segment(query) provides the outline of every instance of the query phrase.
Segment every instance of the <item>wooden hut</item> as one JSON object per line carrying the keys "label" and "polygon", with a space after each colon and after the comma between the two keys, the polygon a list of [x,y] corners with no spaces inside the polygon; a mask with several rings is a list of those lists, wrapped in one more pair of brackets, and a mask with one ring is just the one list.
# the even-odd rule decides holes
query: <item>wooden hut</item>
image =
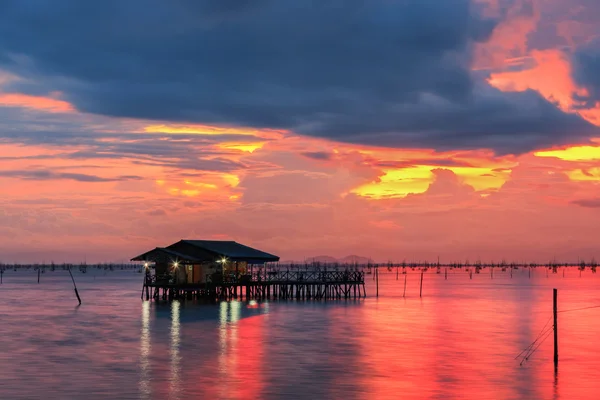
{"label": "wooden hut", "polygon": [[205,283],[209,281],[215,283],[219,281],[236,280],[247,274],[249,267],[266,263],[279,261],[279,257],[233,241],[197,240],[182,240],[166,247],[158,247],[133,258],[132,261],[140,261],[145,263],[146,267],[154,267],[155,271],[154,281],[178,285],[196,285]]}

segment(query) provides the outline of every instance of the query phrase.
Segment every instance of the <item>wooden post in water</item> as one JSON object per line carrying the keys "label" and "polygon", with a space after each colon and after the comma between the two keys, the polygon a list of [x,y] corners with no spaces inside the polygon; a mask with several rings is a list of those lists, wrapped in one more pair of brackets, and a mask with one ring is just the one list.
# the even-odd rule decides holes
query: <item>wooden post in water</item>
{"label": "wooden post in water", "polygon": [[445,269],[445,280],[447,280],[447,266]]}
{"label": "wooden post in water", "polygon": [[70,275],[72,279],[72,281],[74,285],[74,290],[80,306],[81,304],[81,300],[77,290],[75,282],[70,268],[69,266],[68,269]]}
{"label": "wooden post in water", "polygon": [[397,281],[399,277],[399,268],[397,265],[397,269],[396,267],[397,270],[396,279]]}
{"label": "wooden post in water", "polygon": [[405,297],[406,288],[407,280],[407,275],[409,274],[405,274],[405,279],[404,286],[403,297]]}
{"label": "wooden post in water", "polygon": [[3,276],[4,270],[2,269],[0,269],[0,284],[4,283],[3,282]]}
{"label": "wooden post in water", "polygon": [[424,272],[422,271],[421,270],[420,285],[420,297],[422,297],[422,293],[423,279]]}
{"label": "wooden post in water", "polygon": [[377,267],[375,271],[376,271],[376,297],[378,297],[379,287],[378,288],[379,277],[378,279],[379,273],[379,268]]}
{"label": "wooden post in water", "polygon": [[38,268],[38,273],[37,282],[39,285],[40,281],[40,274],[41,270],[42,269]]}
{"label": "wooden post in water", "polygon": [[553,308],[554,330],[554,362],[555,368],[557,367],[558,363],[558,341],[557,318],[557,290],[555,287],[553,290]]}

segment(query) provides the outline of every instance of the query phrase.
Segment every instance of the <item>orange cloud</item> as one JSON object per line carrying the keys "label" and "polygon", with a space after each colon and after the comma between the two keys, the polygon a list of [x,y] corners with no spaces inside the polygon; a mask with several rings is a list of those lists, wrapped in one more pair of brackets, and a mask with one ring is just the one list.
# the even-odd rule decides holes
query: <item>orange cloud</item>
{"label": "orange cloud", "polygon": [[558,158],[562,160],[569,161],[589,161],[600,160],[600,146],[574,146],[568,148],[553,150],[539,151],[533,154],[538,157],[553,157]]}
{"label": "orange cloud", "polygon": [[493,73],[488,80],[490,84],[503,91],[524,91],[528,89],[532,89],[537,91],[549,100],[558,103],[562,109],[566,111],[570,110],[573,105],[572,95],[575,93],[583,94],[582,89],[577,87],[571,78],[571,65],[565,55],[559,50],[551,49],[542,51],[533,51],[530,56],[535,62],[535,66],[521,71]]}
{"label": "orange cloud", "polygon": [[175,177],[170,179],[164,178],[155,180],[156,185],[164,189],[169,194],[173,196],[196,197],[206,200],[222,201],[223,200],[238,200],[242,195],[232,190],[239,185],[240,179],[237,175],[228,173],[209,173],[197,178],[182,179]]}
{"label": "orange cloud", "polygon": [[243,152],[247,152],[252,153],[256,150],[261,149],[265,144],[265,142],[257,142],[253,143],[221,143],[216,146],[221,149],[230,150],[237,150]]}
{"label": "orange cloud", "polygon": [[150,133],[188,134],[207,135],[235,135],[277,138],[282,136],[286,132],[277,130],[265,129],[259,129],[232,127],[225,127],[208,125],[194,124],[159,124],[155,125],[148,125],[143,128],[143,132]]}
{"label": "orange cloud", "polygon": [[363,185],[353,190],[352,193],[372,199],[399,198],[412,194],[424,193],[435,179],[434,169],[445,169],[453,172],[466,184],[473,187],[477,191],[486,191],[499,189],[510,177],[510,169],[497,169],[493,167],[443,167],[428,165],[419,165],[411,167],[398,169],[388,169],[383,171],[384,175],[377,181]]}
{"label": "orange cloud", "polygon": [[575,94],[584,97],[588,94],[586,89],[576,85],[572,78],[572,68],[569,60],[562,51],[555,49],[540,51],[532,51],[530,59],[534,61],[534,67],[517,71],[492,73],[487,81],[493,86],[503,91],[524,91],[530,89],[537,91],[548,100],[555,103],[565,112],[576,112],[591,123],[600,125],[600,108],[589,110],[576,110],[577,102],[572,98]]}
{"label": "orange cloud", "polygon": [[591,168],[583,169],[578,169],[570,171],[565,172],[572,181],[593,181],[595,182],[600,181],[600,167],[593,167]]}
{"label": "orange cloud", "polygon": [[68,102],[48,97],[38,96],[34,96],[16,93],[12,94],[4,94],[0,93],[0,106],[9,107],[19,107],[54,113],[65,113],[74,111],[74,107]]}
{"label": "orange cloud", "polygon": [[486,11],[488,16],[495,17],[505,13],[503,22],[496,27],[489,41],[476,47],[476,53],[474,63],[474,69],[492,68],[504,65],[505,61],[510,58],[519,57],[527,55],[527,35],[536,29],[540,18],[540,12],[537,3],[529,3],[524,0],[515,0],[508,9],[504,9],[505,4],[501,4],[496,0],[480,0],[480,2],[486,5]]}

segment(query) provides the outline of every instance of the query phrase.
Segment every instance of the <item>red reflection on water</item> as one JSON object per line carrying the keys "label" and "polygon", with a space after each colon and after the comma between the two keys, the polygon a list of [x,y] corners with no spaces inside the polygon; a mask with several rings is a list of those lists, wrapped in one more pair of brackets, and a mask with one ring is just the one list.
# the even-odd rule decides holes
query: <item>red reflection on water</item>
{"label": "red reflection on water", "polygon": [[[87,293],[82,306],[75,309],[70,278],[51,284],[52,274],[41,285],[32,285],[29,274],[21,285],[14,279],[0,289],[0,381],[2,398],[78,398],[85,393],[87,399],[104,398],[180,399],[197,398],[264,399],[279,398],[410,399],[596,399],[600,383],[600,308],[579,310],[600,304],[599,278],[588,271],[553,274],[538,269],[529,279],[528,270],[517,270],[510,279],[509,272],[495,271],[493,280],[487,271],[470,279],[467,273],[453,271],[447,276],[428,273],[424,277],[423,298],[419,298],[419,273],[408,274],[406,298],[402,298],[403,276],[396,282],[394,273],[380,275],[380,298],[374,298],[374,281],[367,281],[369,298],[360,301],[286,302],[259,303],[249,306],[235,302],[201,306],[188,302],[167,304],[139,303],[139,281],[96,281],[91,278],[76,276],[81,293]],[[552,288],[558,288],[560,362],[555,380],[551,335],[523,365],[514,357],[534,340],[552,316]]]}

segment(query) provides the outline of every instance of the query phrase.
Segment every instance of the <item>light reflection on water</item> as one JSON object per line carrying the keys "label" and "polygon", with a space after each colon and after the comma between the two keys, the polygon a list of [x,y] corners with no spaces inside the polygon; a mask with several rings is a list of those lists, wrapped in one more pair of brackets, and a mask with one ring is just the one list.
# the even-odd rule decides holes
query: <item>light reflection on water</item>
{"label": "light reflection on water", "polygon": [[[466,273],[426,274],[422,298],[418,298],[418,274],[408,274],[406,298],[402,297],[404,276],[397,280],[394,272],[380,275],[380,297],[363,300],[315,302],[222,302],[212,306],[188,302],[156,303],[139,301],[140,275],[117,272],[101,276],[75,275],[84,304],[77,309],[69,276],[57,272],[45,274],[38,286],[34,274],[6,273],[0,291],[0,399],[188,399],[201,398],[234,399],[322,398],[367,399],[595,399],[600,388],[600,308],[559,314],[560,363],[557,376],[553,374],[551,337],[522,367],[514,357],[535,339],[551,314],[551,288],[559,288],[559,310],[600,305],[599,278],[586,270],[580,279],[578,271],[546,275],[545,271],[536,271],[530,280],[527,270],[517,270],[510,279],[509,272],[475,275],[471,281]],[[368,295],[375,295],[373,277],[367,276]]]}
{"label": "light reflection on water", "polygon": [[179,399],[179,391],[181,386],[180,377],[180,321],[180,301],[175,301],[171,303],[171,331],[170,329],[171,337],[170,349],[171,363],[171,376],[169,382],[170,390],[170,394],[169,398],[174,400]]}
{"label": "light reflection on water", "polygon": [[151,350],[150,333],[150,303],[145,301],[142,305],[142,325],[140,337],[140,382],[139,389],[141,399],[151,399],[151,395],[152,393],[150,383],[151,378],[150,357]]}

